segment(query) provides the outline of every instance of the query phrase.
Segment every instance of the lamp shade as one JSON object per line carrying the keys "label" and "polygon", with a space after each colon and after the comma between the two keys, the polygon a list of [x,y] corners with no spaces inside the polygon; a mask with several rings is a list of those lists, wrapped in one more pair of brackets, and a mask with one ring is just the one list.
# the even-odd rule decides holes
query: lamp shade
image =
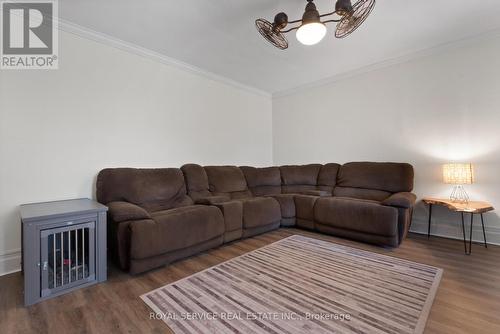
{"label": "lamp shade", "polygon": [[443,179],[444,183],[449,184],[454,184],[458,185],[471,184],[474,182],[474,178],[473,165],[470,163],[453,163],[451,164],[447,164],[443,165]]}

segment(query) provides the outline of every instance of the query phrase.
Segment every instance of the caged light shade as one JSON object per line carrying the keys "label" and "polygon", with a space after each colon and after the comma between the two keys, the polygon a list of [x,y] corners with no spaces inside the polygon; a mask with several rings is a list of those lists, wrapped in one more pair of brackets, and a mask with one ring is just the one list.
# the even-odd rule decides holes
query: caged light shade
{"label": "caged light shade", "polygon": [[470,163],[451,163],[443,165],[443,179],[444,183],[457,185],[472,184],[474,181],[474,174],[473,165]]}

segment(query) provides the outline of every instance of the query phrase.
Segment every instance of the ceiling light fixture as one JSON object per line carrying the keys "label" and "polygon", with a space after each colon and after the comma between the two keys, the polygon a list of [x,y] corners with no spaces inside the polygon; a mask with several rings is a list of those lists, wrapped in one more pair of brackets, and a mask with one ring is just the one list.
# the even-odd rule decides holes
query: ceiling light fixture
{"label": "ceiling light fixture", "polygon": [[[375,0],[360,0],[353,5],[350,0],[337,0],[335,6],[335,11],[324,14],[319,13],[313,0],[307,0],[307,4],[302,19],[292,21],[288,21],[288,16],[282,11],[275,16],[273,24],[264,19],[257,19],[255,22],[257,29],[264,38],[276,47],[283,50],[288,48],[288,42],[284,34],[296,30],[296,37],[301,44],[308,45],[313,45],[318,43],[323,39],[327,32],[326,23],[337,23],[335,37],[342,38],[350,34],[358,28],[366,19],[371,12],[375,5]],[[339,17],[322,21],[320,19],[334,15]],[[285,29],[289,24],[300,24],[286,30]]]}

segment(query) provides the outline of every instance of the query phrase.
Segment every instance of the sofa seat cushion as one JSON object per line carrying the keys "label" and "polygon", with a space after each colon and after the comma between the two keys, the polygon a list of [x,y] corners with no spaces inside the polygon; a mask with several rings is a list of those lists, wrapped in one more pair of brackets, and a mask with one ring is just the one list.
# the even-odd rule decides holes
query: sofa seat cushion
{"label": "sofa seat cushion", "polygon": [[175,209],[160,211],[151,214],[152,220],[137,221],[130,224],[131,234],[131,253],[130,255],[132,259],[141,259],[182,249],[196,245],[223,235],[225,230],[223,217],[221,212],[217,207],[200,205],[194,205]]}
{"label": "sofa seat cushion", "polygon": [[314,210],[315,219],[316,223],[349,230],[370,234],[393,237],[398,235],[398,212],[396,208],[384,206],[374,201],[352,199],[346,198],[319,198],[316,202]]}
{"label": "sofa seat cushion", "polygon": [[273,198],[269,197],[254,197],[256,198],[242,199],[241,201],[243,205],[243,227],[244,229],[257,227],[271,224],[277,222],[281,221],[281,211],[279,203]]}

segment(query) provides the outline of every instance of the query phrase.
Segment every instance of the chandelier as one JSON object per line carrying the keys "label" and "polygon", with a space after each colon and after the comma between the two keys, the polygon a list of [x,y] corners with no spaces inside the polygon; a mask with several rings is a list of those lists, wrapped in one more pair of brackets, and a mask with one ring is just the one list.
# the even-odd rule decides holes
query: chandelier
{"label": "chandelier", "polygon": [[[301,44],[308,45],[313,45],[319,43],[326,35],[327,29],[325,24],[330,23],[337,23],[334,37],[343,38],[347,36],[357,29],[366,19],[371,12],[375,5],[375,0],[360,0],[353,5],[350,0],[337,0],[335,7],[335,11],[324,14],[320,14],[312,0],[307,0],[307,4],[302,19],[289,21],[286,13],[281,12],[276,15],[273,23],[263,19],[257,19],[255,22],[257,29],[264,38],[276,47],[283,50],[288,48],[288,42],[284,34],[291,32],[296,30],[296,37]],[[288,25],[296,25],[296,26],[286,29]]]}

